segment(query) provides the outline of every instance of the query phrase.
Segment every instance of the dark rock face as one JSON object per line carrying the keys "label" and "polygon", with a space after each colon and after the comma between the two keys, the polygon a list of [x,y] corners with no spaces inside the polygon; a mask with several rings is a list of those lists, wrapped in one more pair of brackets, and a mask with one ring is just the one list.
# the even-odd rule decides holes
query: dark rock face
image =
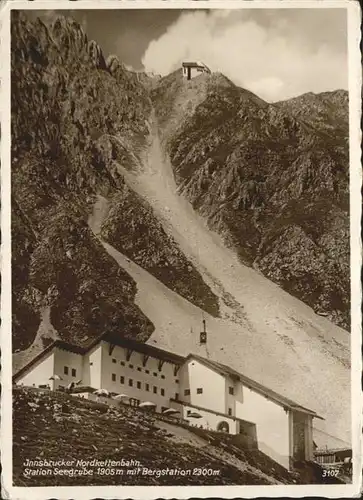
{"label": "dark rock face", "polygon": [[[13,11],[12,28],[12,206],[13,296],[13,349],[23,349],[29,346],[34,338],[41,319],[40,312],[45,306],[50,307],[50,320],[62,338],[79,343],[107,330],[125,333],[140,339],[147,339],[154,327],[133,302],[137,287],[131,277],[117,266],[88,228],[87,221],[95,194],[100,192],[107,195],[122,187],[124,182],[116,167],[117,161],[130,168],[130,163],[142,146],[148,132],[146,121],[150,108],[149,99],[134,75],[120,72],[112,75],[108,72],[101,50],[95,42],[88,42],[80,26],[71,19],[59,18],[49,30],[41,21],[29,22],[24,15]],[[122,146],[113,136],[120,136],[123,140]]]}
{"label": "dark rock face", "polygon": [[221,75],[201,76],[189,82],[183,81],[180,71],[161,79],[151,94],[163,135],[163,144],[170,156],[180,191],[208,221],[211,228],[223,235],[226,243],[237,251],[241,261],[259,270],[267,277],[342,327],[349,328],[349,197],[348,124],[347,93],[343,91],[305,96],[271,106],[249,92],[235,86]]}
{"label": "dark rock face", "polygon": [[[180,251],[174,241],[166,235],[150,209],[127,187],[119,167],[129,170],[139,169],[149,133],[148,121],[151,110],[148,88],[150,77],[127,71],[115,55],[104,58],[101,49],[95,41],[89,41],[82,29],[72,18],[59,17],[50,28],[39,20],[30,21],[25,14],[14,11],[12,21],[12,169],[13,350],[26,349],[33,342],[45,307],[50,308],[50,321],[63,339],[81,343],[107,330],[117,331],[145,341],[150,335],[154,326],[134,304],[136,285],[131,277],[118,267],[89,229],[87,223],[96,195],[100,194],[112,200],[111,207],[112,218],[107,223],[104,236],[120,250],[128,254],[171,288],[198,305],[204,306],[213,314],[218,314],[218,300],[204,283],[201,277]],[[122,219],[117,209],[126,208],[131,220]],[[129,232],[122,238],[117,238],[124,230]]]}

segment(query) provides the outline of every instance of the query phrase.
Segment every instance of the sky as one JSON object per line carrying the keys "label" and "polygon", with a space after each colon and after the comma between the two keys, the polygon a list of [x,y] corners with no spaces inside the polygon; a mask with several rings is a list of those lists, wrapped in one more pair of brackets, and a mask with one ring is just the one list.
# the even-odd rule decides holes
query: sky
{"label": "sky", "polygon": [[201,10],[195,9],[123,10],[96,10],[50,11],[45,15],[49,20],[61,13],[70,15],[82,24],[89,38],[97,40],[105,55],[116,54],[129,68],[154,72],[163,76],[178,68],[183,60],[201,60],[214,71],[222,72],[236,84],[250,90],[269,102],[286,99],[308,92],[320,92],[348,87],[347,58],[347,19],[345,9],[249,9],[231,10],[219,9]]}

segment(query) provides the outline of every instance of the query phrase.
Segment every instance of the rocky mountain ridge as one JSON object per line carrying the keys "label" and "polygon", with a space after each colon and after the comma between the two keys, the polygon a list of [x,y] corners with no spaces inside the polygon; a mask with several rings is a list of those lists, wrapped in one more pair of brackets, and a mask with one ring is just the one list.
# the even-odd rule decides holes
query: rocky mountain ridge
{"label": "rocky mountain ridge", "polygon": [[208,222],[210,228],[223,235],[225,242],[238,253],[242,262],[253,267],[294,295],[341,326],[349,329],[349,166],[347,142],[348,138],[348,97],[345,91],[303,96],[289,101],[271,105],[249,92],[239,88],[220,74],[204,75],[187,84],[177,72],[161,80],[152,92],[152,98],[161,127],[163,143],[170,157],[180,192]]}
{"label": "rocky mountain ridge", "polygon": [[203,75],[186,84],[179,71],[151,83],[149,75],[129,72],[115,55],[105,58],[97,42],[88,39],[80,26],[70,18],[58,18],[50,28],[39,20],[30,22],[24,14],[14,12],[12,26],[12,82],[13,316],[15,349],[25,349],[34,340],[44,307],[50,307],[52,325],[64,336],[77,340],[88,339],[100,326],[119,329],[126,319],[136,325],[132,335],[147,339],[153,327],[134,304],[136,290],[131,278],[106,256],[86,223],[97,193],[112,199],[108,217],[103,226],[103,237],[178,293],[215,316],[219,314],[218,299],[172,238],[165,231],[145,199],[141,200],[125,183],[122,169],[132,172],[142,169],[143,155],[150,132],[150,112],[155,108],[163,146],[170,155],[179,191],[238,254],[242,262],[253,267],[340,325],[349,327],[349,259],[347,213],[348,199],[347,154],[344,133],[347,122],[345,108],[348,96],[342,91],[316,96],[305,96],[271,106],[250,92],[239,88],[221,74]]}
{"label": "rocky mountain ridge", "polygon": [[273,104],[290,113],[295,117],[309,124],[316,129],[320,129],[330,135],[333,135],[336,140],[341,140],[345,146],[348,139],[349,116],[348,111],[349,100],[347,91],[343,90],[337,90],[315,94],[311,92],[285,101],[281,101]]}

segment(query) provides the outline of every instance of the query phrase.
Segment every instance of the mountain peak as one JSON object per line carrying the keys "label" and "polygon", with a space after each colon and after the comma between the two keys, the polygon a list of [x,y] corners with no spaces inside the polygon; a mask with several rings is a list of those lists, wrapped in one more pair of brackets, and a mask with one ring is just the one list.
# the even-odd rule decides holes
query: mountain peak
{"label": "mountain peak", "polygon": [[81,50],[85,48],[87,44],[88,40],[86,35],[83,29],[79,23],[75,21],[72,17],[64,16],[59,16],[51,23],[50,29],[53,35],[57,41],[63,45],[64,44],[66,49],[74,48],[75,49]]}
{"label": "mountain peak", "polygon": [[338,89],[333,91],[327,91],[320,93],[309,92],[287,100],[274,103],[274,105],[298,119],[303,121],[321,132],[325,132],[336,139],[340,139],[346,141],[348,126],[348,91],[342,89]]}

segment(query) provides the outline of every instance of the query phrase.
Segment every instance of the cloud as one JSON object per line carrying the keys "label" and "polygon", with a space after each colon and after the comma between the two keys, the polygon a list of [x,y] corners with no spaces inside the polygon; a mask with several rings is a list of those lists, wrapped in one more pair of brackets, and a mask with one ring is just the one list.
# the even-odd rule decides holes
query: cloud
{"label": "cloud", "polygon": [[252,89],[257,95],[261,96],[268,95],[272,101],[278,100],[280,95],[284,93],[284,87],[285,87],[284,83],[280,78],[272,76],[265,77],[247,82],[248,87]]}
{"label": "cloud", "polygon": [[[299,17],[299,12],[294,13],[292,8],[288,14],[270,9],[269,11],[243,10],[233,10],[193,11],[185,12],[158,38],[150,42],[142,59],[145,70],[165,75],[178,68],[183,60],[202,60],[214,71],[220,71],[237,84],[253,91],[268,101],[274,101],[291,97],[307,92],[318,92],[340,88],[347,88],[346,53],[344,23],[344,14],[334,13],[334,28],[329,32],[329,13],[327,9],[322,9],[322,13],[315,11]],[[340,32],[336,29],[337,23],[344,28]],[[343,40],[337,42],[337,35]]]}

